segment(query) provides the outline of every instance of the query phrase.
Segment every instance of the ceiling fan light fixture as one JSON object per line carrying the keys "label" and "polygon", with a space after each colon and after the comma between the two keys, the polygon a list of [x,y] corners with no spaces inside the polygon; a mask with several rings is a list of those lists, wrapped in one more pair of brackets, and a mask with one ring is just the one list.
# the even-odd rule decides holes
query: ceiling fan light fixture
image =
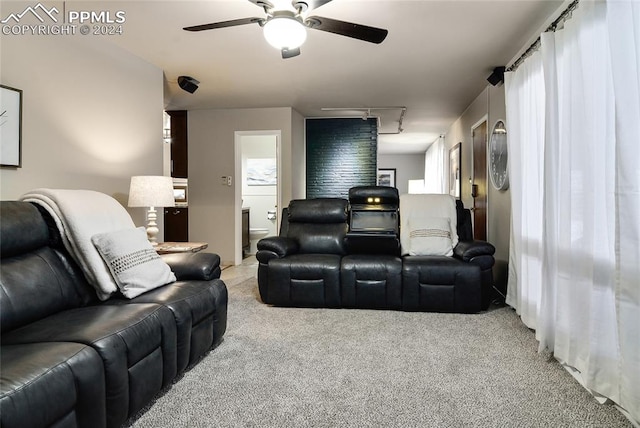
{"label": "ceiling fan light fixture", "polygon": [[303,23],[292,12],[286,11],[279,11],[274,13],[274,16],[265,23],[263,29],[264,36],[268,43],[274,47],[281,50],[282,48],[293,49],[300,47],[306,41],[306,29]]}

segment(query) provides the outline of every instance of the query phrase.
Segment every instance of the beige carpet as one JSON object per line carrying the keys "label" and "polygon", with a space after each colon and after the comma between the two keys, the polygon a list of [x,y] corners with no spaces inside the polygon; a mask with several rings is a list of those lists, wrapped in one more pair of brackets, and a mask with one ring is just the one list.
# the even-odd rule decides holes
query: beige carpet
{"label": "beige carpet", "polygon": [[258,299],[256,279],[227,281],[230,294],[228,328],[223,343],[187,372],[150,406],[127,423],[134,428],[179,427],[573,427],[631,427],[630,423],[612,406],[598,404],[551,356],[538,354],[534,334],[524,326],[511,308],[495,308],[485,313],[470,315],[361,310],[277,308],[262,304]]}

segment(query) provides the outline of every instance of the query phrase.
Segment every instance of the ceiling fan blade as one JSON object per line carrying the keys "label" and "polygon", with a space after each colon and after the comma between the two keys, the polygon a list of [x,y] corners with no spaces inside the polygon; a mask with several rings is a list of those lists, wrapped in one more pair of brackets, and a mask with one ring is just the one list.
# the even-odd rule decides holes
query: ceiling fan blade
{"label": "ceiling fan blade", "polygon": [[185,30],[194,32],[228,27],[262,22],[265,19],[261,18],[254,17],[248,18],[238,19],[207,24],[192,26],[182,28]]}
{"label": "ceiling fan blade", "polygon": [[254,4],[264,9],[266,11],[265,12],[274,8],[274,5],[270,2],[266,0],[247,0]]}
{"label": "ceiling fan blade", "polygon": [[381,43],[386,37],[389,30],[373,27],[317,16],[307,17],[305,21],[305,25],[313,29],[329,32],[377,44]]}
{"label": "ceiling fan blade", "polygon": [[300,55],[300,48],[298,48],[290,49],[284,48],[281,50],[282,54],[282,58],[285,59],[291,58]]}
{"label": "ceiling fan blade", "polygon": [[307,12],[313,10],[322,6],[332,1],[333,0],[292,0],[292,4],[295,10],[302,9],[303,12]]}

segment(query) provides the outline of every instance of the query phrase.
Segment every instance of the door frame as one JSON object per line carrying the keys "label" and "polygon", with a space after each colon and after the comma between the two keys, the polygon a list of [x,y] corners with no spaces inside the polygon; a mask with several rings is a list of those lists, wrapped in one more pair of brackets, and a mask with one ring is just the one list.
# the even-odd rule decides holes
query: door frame
{"label": "door frame", "polygon": [[[470,168],[471,185],[475,184],[474,154],[473,141],[473,131],[477,128],[485,121],[487,125],[487,134],[485,140],[485,159],[488,159],[488,146],[489,124],[489,115],[485,114],[476,122],[470,127],[470,157],[471,161]],[[487,167],[485,173],[487,179],[486,188],[486,200],[485,230],[488,238],[489,235],[489,187],[488,162],[486,163]],[[472,223],[475,231],[475,220],[473,212],[474,198],[472,198],[471,214]]]}
{"label": "door frame", "polygon": [[277,173],[276,196],[276,231],[279,231],[281,216],[279,210],[282,205],[281,176],[282,163],[281,160],[281,142],[282,130],[258,130],[256,131],[235,131],[234,136],[234,174],[236,178],[234,189],[234,222],[235,226],[234,235],[234,265],[240,265],[243,259],[242,254],[242,223],[241,219],[242,211],[242,137],[247,136],[275,136],[276,142],[276,163]]}

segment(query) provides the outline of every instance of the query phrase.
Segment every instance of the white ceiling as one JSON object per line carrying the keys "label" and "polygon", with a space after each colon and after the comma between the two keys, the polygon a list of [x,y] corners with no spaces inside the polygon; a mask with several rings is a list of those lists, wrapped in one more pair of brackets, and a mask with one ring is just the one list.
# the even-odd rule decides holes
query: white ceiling
{"label": "white ceiling", "polygon": [[[390,33],[382,44],[377,45],[317,30],[310,30],[300,56],[283,60],[279,52],[267,44],[258,25],[254,24],[197,32],[185,32],[182,27],[248,17],[264,17],[264,11],[247,0],[211,0],[207,1],[151,1],[119,2],[126,15],[123,35],[108,39],[165,71],[167,109],[292,107],[306,117],[355,115],[359,112],[326,112],[322,108],[356,108],[402,106],[407,107],[401,135],[380,135],[379,153],[421,153],[459,117],[488,84],[486,80],[495,66],[505,65],[535,38],[536,33],[565,2],[561,0],[438,1],[426,0],[335,0],[314,10],[310,14],[387,29]],[[390,110],[381,117],[382,132],[396,132],[398,127],[399,110]],[[176,78],[181,75],[191,75],[202,83],[193,95],[178,88]],[[290,7],[290,2],[284,1],[283,7]],[[111,10],[115,4],[108,1]]]}

